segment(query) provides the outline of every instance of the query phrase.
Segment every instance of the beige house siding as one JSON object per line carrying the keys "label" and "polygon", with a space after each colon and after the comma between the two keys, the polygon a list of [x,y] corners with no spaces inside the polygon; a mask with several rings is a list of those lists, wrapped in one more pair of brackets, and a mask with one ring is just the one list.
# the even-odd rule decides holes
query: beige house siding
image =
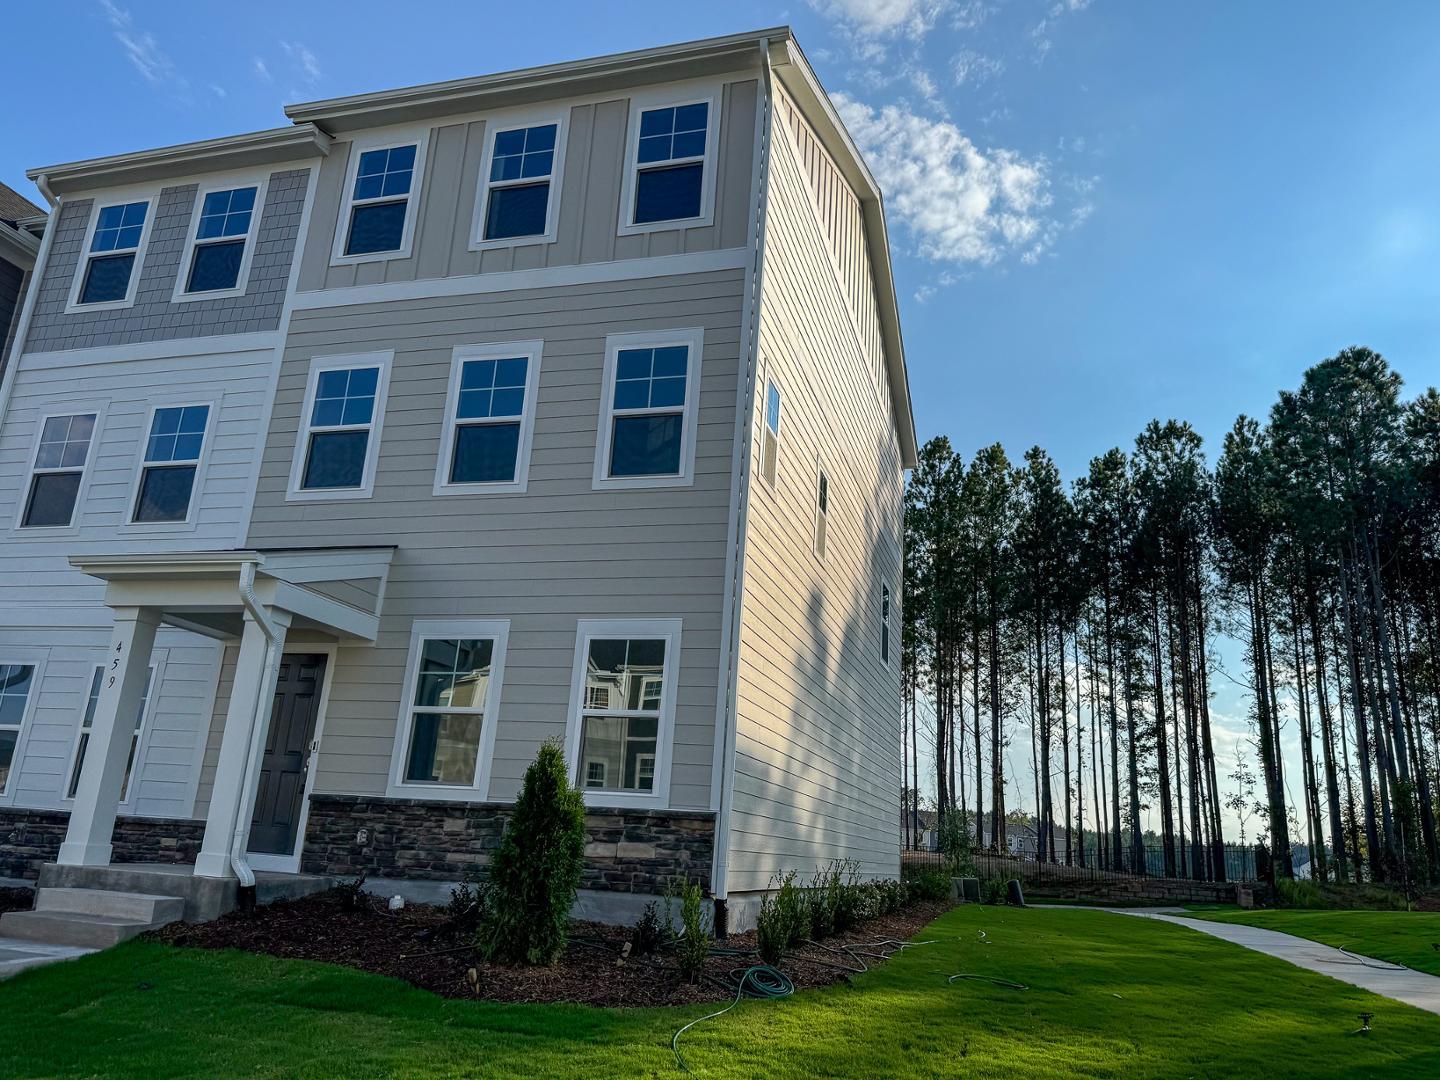
{"label": "beige house siding", "polygon": [[[352,142],[336,142],[322,167],[310,232],[305,245],[299,287],[301,291],[583,264],[736,248],[746,244],[752,168],[757,85],[752,77],[737,82],[705,84],[720,87],[720,120],[713,224],[619,235],[620,196],[626,163],[626,130],[630,113],[630,98],[557,106],[554,113],[569,112],[556,240],[470,251],[478,179],[486,144],[486,121],[480,118],[430,127],[412,248],[409,257],[331,266]],[[695,90],[684,83],[676,88],[677,99]]]}
{"label": "beige house siding", "polygon": [[[511,624],[488,797],[509,800],[542,739],[566,733],[577,619],[680,617],[683,624],[670,805],[709,808],[727,521],[729,515],[743,272],[726,271],[670,278],[408,301],[297,312],[291,324],[248,542],[257,548],[335,544],[396,544],[376,647],[343,647],[338,652],[315,789],[332,794],[385,794],[395,736],[413,619],[509,619]],[[599,491],[592,488],[606,335],[614,333],[701,327],[704,337],[693,486]],[[544,342],[527,492],[513,494],[433,495],[453,347],[538,337]],[[289,503],[285,497],[311,357],[394,348],[373,498]]]}
{"label": "beige house siding", "polygon": [[[854,858],[865,875],[898,874],[898,815],[900,772],[899,612],[901,475],[899,450],[883,379],[861,328],[872,317],[850,307],[872,294],[850,287],[838,276],[832,238],[816,208],[817,194],[806,165],[815,161],[778,133],[772,145],[759,361],[754,409],[737,684],[736,769],[729,839],[727,888],[733,894],[767,888],[775,872],[796,869],[804,876],[835,858]],[[772,378],[782,391],[781,441],[774,490],[759,475],[766,381]],[[813,554],[817,477],[822,466],[830,478],[826,557]],[[881,584],[892,589],[891,665],[880,663]]]}

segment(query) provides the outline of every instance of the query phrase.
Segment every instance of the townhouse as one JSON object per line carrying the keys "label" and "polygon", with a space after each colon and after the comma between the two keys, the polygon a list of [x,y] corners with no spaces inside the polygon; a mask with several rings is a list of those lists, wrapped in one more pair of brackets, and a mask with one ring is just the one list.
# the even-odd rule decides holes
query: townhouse
{"label": "townhouse", "polygon": [[0,865],[0,873],[112,889],[117,866],[171,862],[170,890],[218,910],[262,874],[368,876],[375,888],[433,897],[486,859],[539,743],[560,739],[588,804],[584,912],[623,920],[678,878],[702,881],[731,929],[747,925],[774,872],[853,858],[870,877],[898,873],[900,547],[902,480],[916,447],[880,193],[787,28],[290,107],[286,128],[34,171],[52,208],[0,409]]}

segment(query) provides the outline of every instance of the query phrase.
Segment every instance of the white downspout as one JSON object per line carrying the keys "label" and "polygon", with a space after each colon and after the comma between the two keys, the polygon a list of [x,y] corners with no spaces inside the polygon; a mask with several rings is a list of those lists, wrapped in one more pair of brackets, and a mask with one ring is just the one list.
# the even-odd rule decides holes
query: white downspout
{"label": "white downspout", "polygon": [[240,569],[239,595],[246,612],[261,630],[267,641],[266,656],[256,697],[256,704],[251,713],[246,738],[250,748],[239,788],[240,800],[230,852],[230,863],[242,888],[254,886],[254,875],[246,857],[246,847],[253,805],[249,795],[262,747],[255,734],[261,722],[261,710],[270,706],[263,689],[268,686],[279,660],[278,632],[255,595],[255,563],[245,562]]}

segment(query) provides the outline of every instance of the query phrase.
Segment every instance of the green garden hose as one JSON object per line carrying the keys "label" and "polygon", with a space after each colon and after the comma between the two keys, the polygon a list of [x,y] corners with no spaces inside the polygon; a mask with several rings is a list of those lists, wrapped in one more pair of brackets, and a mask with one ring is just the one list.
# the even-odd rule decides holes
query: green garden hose
{"label": "green garden hose", "polygon": [[729,974],[736,985],[734,1000],[724,1008],[696,1019],[680,1028],[672,1038],[672,1049],[679,1067],[686,1073],[690,1072],[678,1047],[679,1039],[686,1031],[700,1023],[723,1015],[736,1007],[744,996],[759,999],[778,999],[794,994],[794,985],[783,972],[768,964],[757,964],[746,968],[733,969]]}

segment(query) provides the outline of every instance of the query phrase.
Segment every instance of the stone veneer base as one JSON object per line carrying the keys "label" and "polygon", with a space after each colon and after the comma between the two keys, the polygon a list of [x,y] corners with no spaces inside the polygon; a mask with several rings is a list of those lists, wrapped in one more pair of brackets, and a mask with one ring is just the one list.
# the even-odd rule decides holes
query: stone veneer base
{"label": "stone veneer base", "polygon": [[[68,825],[69,811],[0,808],[0,876],[36,880],[42,866],[55,861]],[[131,817],[117,817],[112,837],[112,863],[193,863],[202,842],[205,824],[204,820]]]}

